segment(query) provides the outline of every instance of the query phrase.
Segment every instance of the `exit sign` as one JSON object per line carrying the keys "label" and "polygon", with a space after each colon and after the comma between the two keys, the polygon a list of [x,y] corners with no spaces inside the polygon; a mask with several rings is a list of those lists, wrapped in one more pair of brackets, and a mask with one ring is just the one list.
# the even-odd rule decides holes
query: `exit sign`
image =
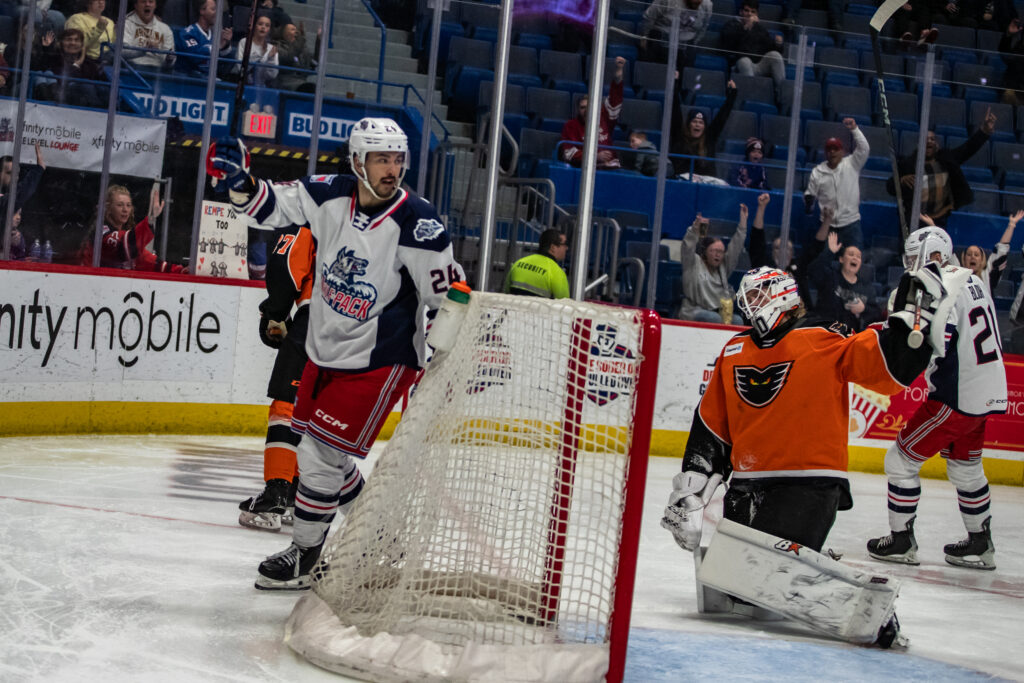
{"label": "exit sign", "polygon": [[275,138],[277,119],[276,114],[249,111],[245,111],[243,117],[243,135],[252,137],[269,138]]}

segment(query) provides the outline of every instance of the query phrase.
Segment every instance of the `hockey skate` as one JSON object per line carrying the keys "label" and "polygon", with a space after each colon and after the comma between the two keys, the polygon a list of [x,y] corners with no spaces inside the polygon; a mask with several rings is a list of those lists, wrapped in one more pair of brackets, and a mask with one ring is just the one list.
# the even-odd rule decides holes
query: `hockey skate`
{"label": "hockey skate", "polygon": [[272,532],[278,532],[282,524],[282,517],[285,513],[287,508],[290,483],[283,479],[272,479],[267,481],[265,489],[257,496],[249,499],[239,504],[240,513],[238,521],[240,525],[254,529]]}
{"label": "hockey skate", "polygon": [[281,524],[287,526],[294,526],[294,517],[295,501],[298,484],[298,477],[296,476],[290,484],[285,510],[281,517]]}
{"label": "hockey skate", "polygon": [[994,546],[991,539],[990,526],[991,516],[982,523],[982,532],[968,532],[968,538],[952,544],[944,545],[945,558],[946,562],[956,566],[986,570],[993,570],[997,567],[994,562]]}
{"label": "hockey skate", "polygon": [[270,556],[260,564],[258,571],[259,575],[256,580],[255,587],[261,590],[308,590],[311,586],[310,572],[320,556],[322,544],[309,548],[303,548],[292,543],[287,549]]}
{"label": "hockey skate", "polygon": [[918,547],[914,536],[913,529],[915,518],[908,520],[906,531],[892,532],[886,536],[870,539],[867,544],[868,553],[873,558],[883,561],[913,565],[917,565],[921,563],[917,560],[916,553]]}

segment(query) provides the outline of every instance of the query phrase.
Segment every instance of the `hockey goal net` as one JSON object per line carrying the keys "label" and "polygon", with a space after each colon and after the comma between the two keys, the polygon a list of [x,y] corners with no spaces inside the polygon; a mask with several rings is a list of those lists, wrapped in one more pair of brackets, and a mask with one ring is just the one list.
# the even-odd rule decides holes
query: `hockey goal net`
{"label": "hockey goal net", "polygon": [[313,591],[297,603],[285,632],[289,645],[316,665],[368,680],[434,680],[569,681],[622,679],[660,342],[660,321],[654,313],[572,301],[473,293],[454,348],[433,358],[352,511],[325,545],[314,575]]}

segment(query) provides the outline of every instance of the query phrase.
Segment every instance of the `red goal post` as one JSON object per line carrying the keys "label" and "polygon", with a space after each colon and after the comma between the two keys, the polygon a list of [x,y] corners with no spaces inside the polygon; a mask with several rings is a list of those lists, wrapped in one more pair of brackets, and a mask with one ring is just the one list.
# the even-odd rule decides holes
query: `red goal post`
{"label": "red goal post", "polygon": [[624,670],[660,345],[660,319],[653,312],[572,301],[473,293],[453,349],[432,359],[356,504],[328,542],[313,573],[315,589],[297,604],[285,630],[288,645],[317,665],[352,676],[374,680],[488,680],[519,681],[622,680]]}

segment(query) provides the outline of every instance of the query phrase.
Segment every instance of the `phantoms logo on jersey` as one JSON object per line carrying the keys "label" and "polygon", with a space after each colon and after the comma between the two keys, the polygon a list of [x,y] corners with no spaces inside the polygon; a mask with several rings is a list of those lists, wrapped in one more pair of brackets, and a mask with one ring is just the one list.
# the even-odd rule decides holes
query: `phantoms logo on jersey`
{"label": "phantoms logo on jersey", "polygon": [[617,343],[617,330],[614,326],[606,324],[595,325],[594,336],[591,346],[585,389],[587,398],[598,405],[602,406],[622,395],[629,395],[632,391],[638,365],[632,351],[622,344]]}
{"label": "phantoms logo on jersey", "polygon": [[763,369],[755,366],[738,366],[734,368],[734,380],[737,393],[749,405],[760,408],[769,404],[777,397],[787,380],[793,361],[787,361],[770,365]]}
{"label": "phantoms logo on jersey", "polygon": [[370,283],[355,280],[357,276],[365,275],[368,260],[356,257],[351,249],[342,248],[337,254],[333,263],[324,265],[321,283],[321,294],[326,303],[339,314],[358,320],[366,320],[377,298],[377,290]]}

